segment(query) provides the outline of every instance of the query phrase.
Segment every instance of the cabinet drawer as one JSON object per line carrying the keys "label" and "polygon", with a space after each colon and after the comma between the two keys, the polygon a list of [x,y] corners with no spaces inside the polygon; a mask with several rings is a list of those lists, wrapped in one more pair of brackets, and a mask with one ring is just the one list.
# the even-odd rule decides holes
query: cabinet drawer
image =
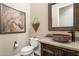
{"label": "cabinet drawer", "polygon": [[55,49],[56,47],[55,46],[43,43],[42,44],[43,48]]}
{"label": "cabinet drawer", "polygon": [[[57,49],[59,48],[48,44],[44,44],[43,42],[42,47],[43,52],[42,50],[43,55],[45,52],[44,51],[45,48],[47,50],[50,51],[52,52],[48,54],[55,56],[59,56],[63,55],[63,51],[59,49]],[[45,54],[45,55],[46,55],[47,54]]]}

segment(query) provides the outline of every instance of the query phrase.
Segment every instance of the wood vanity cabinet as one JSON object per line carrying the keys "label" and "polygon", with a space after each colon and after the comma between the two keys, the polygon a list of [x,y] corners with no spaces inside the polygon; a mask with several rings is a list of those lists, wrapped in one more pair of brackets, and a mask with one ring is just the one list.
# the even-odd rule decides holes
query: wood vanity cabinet
{"label": "wood vanity cabinet", "polygon": [[76,51],[64,48],[56,46],[43,43],[41,43],[41,55],[44,56],[79,56],[79,51]]}

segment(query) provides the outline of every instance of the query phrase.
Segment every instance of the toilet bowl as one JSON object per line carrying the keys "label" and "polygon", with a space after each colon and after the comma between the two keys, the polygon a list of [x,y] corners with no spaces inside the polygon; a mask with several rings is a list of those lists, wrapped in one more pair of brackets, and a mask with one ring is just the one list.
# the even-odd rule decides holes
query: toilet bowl
{"label": "toilet bowl", "polygon": [[21,49],[21,56],[34,56],[34,49],[38,46],[39,40],[38,42],[38,38],[30,38],[30,45],[29,46],[25,46],[25,47]]}

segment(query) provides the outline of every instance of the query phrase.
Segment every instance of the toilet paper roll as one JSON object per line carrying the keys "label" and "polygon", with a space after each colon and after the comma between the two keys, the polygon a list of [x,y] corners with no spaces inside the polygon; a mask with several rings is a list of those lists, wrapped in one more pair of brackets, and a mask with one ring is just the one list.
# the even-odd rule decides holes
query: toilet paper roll
{"label": "toilet paper roll", "polygon": [[17,48],[19,45],[15,40],[14,44],[14,48]]}
{"label": "toilet paper roll", "polygon": [[18,47],[20,45],[16,44],[15,43],[15,47]]}

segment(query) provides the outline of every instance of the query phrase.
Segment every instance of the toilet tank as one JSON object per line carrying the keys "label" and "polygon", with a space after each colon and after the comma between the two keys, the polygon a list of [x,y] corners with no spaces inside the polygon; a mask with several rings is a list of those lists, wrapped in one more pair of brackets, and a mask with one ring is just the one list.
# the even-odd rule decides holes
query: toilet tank
{"label": "toilet tank", "polygon": [[37,47],[39,43],[39,39],[37,38],[30,38],[30,45],[34,47],[35,49]]}

